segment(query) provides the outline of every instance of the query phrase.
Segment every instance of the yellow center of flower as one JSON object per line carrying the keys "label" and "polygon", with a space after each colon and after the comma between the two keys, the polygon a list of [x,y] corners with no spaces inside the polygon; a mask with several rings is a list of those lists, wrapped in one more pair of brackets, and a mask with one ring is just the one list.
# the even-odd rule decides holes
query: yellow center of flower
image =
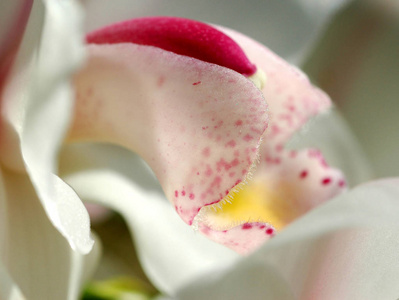
{"label": "yellow center of flower", "polygon": [[226,198],[220,203],[208,206],[204,210],[201,214],[201,218],[207,225],[216,230],[226,230],[243,223],[258,222],[267,223],[275,228],[277,231],[281,229],[302,213],[298,207],[293,201],[295,192],[293,188],[288,184],[277,187],[273,187],[262,181],[257,181],[239,187],[236,192],[231,193],[230,198]]}

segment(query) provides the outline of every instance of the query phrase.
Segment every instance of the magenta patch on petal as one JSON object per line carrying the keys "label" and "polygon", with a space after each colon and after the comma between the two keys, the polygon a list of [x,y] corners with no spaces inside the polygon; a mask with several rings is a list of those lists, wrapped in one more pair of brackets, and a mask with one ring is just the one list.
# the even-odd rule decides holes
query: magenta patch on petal
{"label": "magenta patch on petal", "polygon": [[[142,45],[153,46],[182,55],[192,57],[207,62],[216,64],[236,71],[246,76],[253,75],[256,71],[256,66],[251,63],[239,45],[232,39],[220,31],[204,23],[183,18],[171,17],[146,17],[126,21],[114,24],[103,28],[88,34],[86,39],[88,43],[97,44],[108,44],[131,43]],[[192,84],[194,85],[201,83],[197,82]]]}

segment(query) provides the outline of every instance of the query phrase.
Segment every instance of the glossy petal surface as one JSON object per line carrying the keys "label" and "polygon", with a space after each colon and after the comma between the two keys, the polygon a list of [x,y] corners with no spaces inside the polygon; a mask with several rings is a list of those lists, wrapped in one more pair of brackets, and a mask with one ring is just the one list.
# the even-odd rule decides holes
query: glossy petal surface
{"label": "glossy petal surface", "polygon": [[0,200],[0,204],[7,217],[2,219],[2,228],[7,233],[2,236],[0,247],[2,262],[21,291],[29,299],[61,299],[70,300],[78,298],[82,284],[93,269],[99,254],[97,248],[88,255],[84,256],[72,250],[67,242],[59,233],[48,219],[37,196],[28,176],[2,170],[4,193]]}
{"label": "glossy petal surface", "polygon": [[[80,38],[80,10],[76,3],[72,1],[63,2],[57,1],[39,1],[34,4],[27,28],[14,69],[3,95],[2,104],[3,123],[1,125],[1,160],[9,169],[25,172],[25,168],[29,174],[45,210],[56,228],[65,236],[73,248],[82,253],[87,253],[91,249],[93,242],[90,237],[89,221],[87,213],[83,205],[72,189],[54,175],[57,171],[56,154],[61,143],[69,121],[72,104],[72,90],[69,82],[71,74],[81,63],[84,54]],[[64,53],[61,60],[60,53]]]}

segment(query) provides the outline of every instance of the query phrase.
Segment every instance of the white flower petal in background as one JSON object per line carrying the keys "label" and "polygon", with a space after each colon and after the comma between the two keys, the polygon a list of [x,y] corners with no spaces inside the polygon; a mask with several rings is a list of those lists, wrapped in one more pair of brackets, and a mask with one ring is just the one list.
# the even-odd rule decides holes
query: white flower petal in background
{"label": "white flower petal in background", "polygon": [[73,248],[82,253],[87,253],[91,249],[93,242],[90,237],[89,218],[87,212],[80,200],[70,187],[61,181],[54,175],[57,171],[56,154],[66,132],[71,114],[73,102],[73,93],[70,83],[70,76],[83,61],[84,51],[80,27],[81,21],[81,12],[76,2],[72,1],[35,1],[31,15],[16,63],[5,88],[2,103],[2,113],[5,121],[2,125],[1,156],[2,163],[14,170],[24,170],[25,165],[46,212],[56,228],[65,236]]}
{"label": "white flower petal in background", "polygon": [[[336,11],[351,0],[330,0],[326,1],[308,0],[290,0],[286,1],[276,0],[263,1],[253,0],[227,0],[217,1],[209,0],[195,1],[173,0],[169,1],[157,0],[138,1],[126,0],[113,1],[99,0],[83,0],[87,13],[87,24],[88,32],[102,26],[126,19],[154,15],[165,15],[185,17],[210,23],[219,24],[231,28],[248,35],[266,45],[281,56],[293,62],[300,62]],[[306,11],[311,5],[312,13]]]}
{"label": "white flower petal in background", "polygon": [[[0,247],[1,260],[9,274],[13,279],[27,299],[59,299],[72,300],[78,298],[83,283],[91,273],[99,257],[98,246],[91,252],[85,256],[72,250],[67,242],[59,233],[48,219],[37,196],[28,176],[21,174],[17,174],[7,170],[3,170],[3,196],[0,201],[6,217],[2,219],[2,228],[6,228],[6,233],[2,237]],[[15,292],[11,289],[9,293]]]}
{"label": "white flower petal in background", "polygon": [[260,299],[284,300],[293,299],[345,299],[396,299],[399,294],[399,287],[397,283],[399,276],[399,239],[398,235],[399,223],[397,216],[399,215],[399,183],[397,178],[363,185],[318,208],[292,224],[250,257],[244,258],[235,265],[220,271],[207,274],[203,278],[195,280],[178,294],[178,299],[244,299],[248,297],[255,300]]}
{"label": "white flower petal in background", "polygon": [[146,165],[135,155],[126,150],[107,145],[72,145],[63,150],[61,157],[61,164],[60,168],[66,180],[78,193],[84,200],[93,201],[109,207],[119,212],[125,219],[132,233],[140,260],[147,276],[162,292],[173,295],[175,291],[186,283],[202,274],[231,264],[239,258],[238,254],[209,240],[200,234],[195,232],[181,220],[174,210],[172,205],[164,198],[159,185]]}
{"label": "white flower petal in background", "polygon": [[371,164],[376,177],[397,176],[399,172],[399,162],[397,158],[399,151],[399,122],[397,117],[399,110],[399,87],[398,83],[399,73],[399,61],[398,57],[399,49],[399,18],[398,1],[392,0],[382,1],[356,1],[340,14],[320,41],[310,59],[304,67],[307,72],[333,99],[357,137]]}

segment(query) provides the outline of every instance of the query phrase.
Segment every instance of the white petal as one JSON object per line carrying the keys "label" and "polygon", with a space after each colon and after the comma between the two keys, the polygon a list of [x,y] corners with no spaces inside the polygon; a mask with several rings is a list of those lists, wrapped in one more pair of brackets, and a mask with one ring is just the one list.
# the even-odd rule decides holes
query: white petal
{"label": "white petal", "polygon": [[[41,201],[49,217],[55,226],[67,239],[73,248],[82,253],[87,253],[91,249],[93,242],[90,237],[89,220],[88,214],[80,200],[73,191],[53,174],[57,172],[56,154],[69,123],[71,114],[73,93],[70,83],[70,75],[80,64],[84,55],[82,39],[80,32],[81,13],[75,1],[46,1],[40,2],[35,2],[26,34],[24,38],[14,72],[5,92],[3,103],[3,114],[4,120],[2,140],[1,159],[9,168],[23,170],[25,165]],[[21,159],[19,147],[22,148],[23,162]]]}
{"label": "white petal", "polygon": [[[397,155],[399,148],[399,140],[398,136],[399,124],[397,117],[399,109],[399,87],[397,80],[399,73],[397,54],[399,50],[399,38],[397,33],[399,25],[397,11],[397,1],[358,1],[335,21],[326,35],[316,49],[308,65],[309,71],[331,95],[359,140],[370,161],[378,177],[396,176],[399,172],[399,162]],[[369,20],[373,20],[372,26]],[[367,31],[367,35],[362,34]]]}
{"label": "white petal", "polygon": [[153,175],[148,168],[138,157],[126,150],[111,146],[101,145],[74,145],[68,147],[61,157],[61,169],[67,174],[66,179],[82,198],[102,204],[114,209],[123,215],[135,239],[135,244],[143,267],[151,281],[162,291],[169,294],[174,294],[177,289],[200,274],[228,265],[237,259],[238,255],[232,251],[207,239],[200,234],[195,232],[180,219],[170,204],[161,193],[160,187]]}
{"label": "white petal", "polygon": [[77,299],[80,293],[81,285],[97,260],[99,252],[95,249],[90,254],[85,256],[73,251],[65,240],[53,226],[48,219],[28,177],[25,175],[3,170],[4,188],[5,197],[1,198],[1,205],[6,208],[5,212],[7,217],[3,220],[3,229],[5,233],[0,246],[1,256],[7,270],[27,299],[63,299],[70,300]]}
{"label": "white petal", "polygon": [[376,182],[360,187],[316,209],[287,228],[250,257],[244,259],[235,266],[219,272],[210,274],[181,291],[180,299],[243,299],[250,294],[252,299],[367,299],[396,299],[399,293],[397,282],[399,275],[399,239],[398,235],[399,223],[397,217],[399,213],[399,179]]}

